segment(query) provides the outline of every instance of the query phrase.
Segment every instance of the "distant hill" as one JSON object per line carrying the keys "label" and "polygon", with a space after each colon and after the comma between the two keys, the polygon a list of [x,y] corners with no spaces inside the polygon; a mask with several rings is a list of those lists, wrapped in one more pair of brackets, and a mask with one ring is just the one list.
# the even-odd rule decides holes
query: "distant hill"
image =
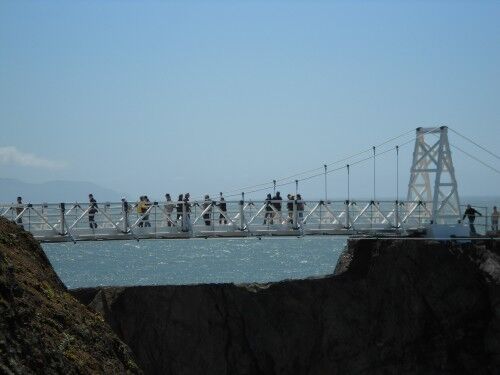
{"label": "distant hill", "polygon": [[98,201],[119,201],[121,197],[120,193],[90,182],[72,181],[50,181],[42,183],[28,183],[16,179],[0,178],[0,202],[7,203],[14,202],[17,196],[23,196],[23,203],[51,203],[83,201],[87,201],[89,193],[93,193],[95,197]]}

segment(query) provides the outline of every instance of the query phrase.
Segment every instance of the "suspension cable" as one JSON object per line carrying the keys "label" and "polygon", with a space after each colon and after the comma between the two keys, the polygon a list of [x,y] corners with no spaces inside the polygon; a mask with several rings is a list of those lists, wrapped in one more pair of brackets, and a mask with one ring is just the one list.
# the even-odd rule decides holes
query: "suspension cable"
{"label": "suspension cable", "polygon": [[[229,190],[223,193],[228,197],[240,195],[241,191],[246,191],[250,193],[254,190],[248,191],[250,189],[265,187],[265,188],[256,190],[259,191],[266,190],[271,183],[271,182],[262,183],[248,186],[242,188]],[[309,173],[318,171],[323,169],[323,167],[319,167],[306,170],[284,177],[274,180],[277,182],[286,181],[292,178],[298,177]],[[364,154],[372,150],[372,147],[364,150],[347,156],[325,165],[329,166],[337,164],[343,162],[347,161],[353,158]],[[395,136],[388,139],[377,145],[376,147],[380,147],[385,145],[393,141],[405,136],[414,131],[413,129]],[[307,180],[314,177],[306,177],[306,181]],[[283,184],[279,184],[278,186],[283,186]],[[331,172],[335,171],[333,168]],[[231,193],[238,193],[236,194],[229,194]],[[321,175],[325,175],[322,172]],[[303,181],[300,178],[299,181]],[[313,176],[316,177],[318,176],[316,175]]]}
{"label": "suspension cable", "polygon": [[475,142],[471,139],[469,137],[465,136],[451,128],[447,128],[459,136],[463,138],[476,146],[489,154],[494,157],[500,160],[500,156],[487,149],[479,144]]}
{"label": "suspension cable", "polygon": [[[298,179],[291,180],[274,185],[275,182],[280,181],[284,181],[290,178],[295,177],[301,174],[305,174],[307,172],[301,172],[303,173],[292,175],[287,178],[283,178],[270,182],[249,186],[245,188],[228,191],[225,192],[226,198],[240,196],[242,190],[247,194],[250,194],[270,189],[274,187],[281,187],[290,185],[296,183],[296,181],[301,182],[310,180],[320,176],[324,176],[325,172],[318,173]],[[340,162],[349,160],[357,156],[359,156],[373,150],[371,146],[370,148],[347,157],[328,164],[329,165],[339,164]],[[392,138],[378,145],[377,147],[383,146],[390,142],[400,138],[415,130],[411,130],[400,135]],[[373,155],[351,162],[350,165],[357,165],[373,159]],[[399,144],[399,147],[403,147],[412,142],[414,142],[417,136],[414,136],[404,142]],[[344,170],[345,165],[333,169],[329,169],[326,173],[328,174],[339,171]],[[392,147],[377,153],[377,157],[385,154],[394,150],[394,148]],[[432,133],[438,127],[433,127],[422,134]],[[310,169],[309,172],[323,170],[323,168]]]}
{"label": "suspension cable", "polygon": [[[499,170],[476,157],[459,147],[449,142],[450,146],[460,151],[471,158],[472,159],[478,162],[484,166],[490,169],[499,174],[500,174],[500,170]],[[435,135],[438,139],[439,137],[439,136],[435,134],[432,135]]]}

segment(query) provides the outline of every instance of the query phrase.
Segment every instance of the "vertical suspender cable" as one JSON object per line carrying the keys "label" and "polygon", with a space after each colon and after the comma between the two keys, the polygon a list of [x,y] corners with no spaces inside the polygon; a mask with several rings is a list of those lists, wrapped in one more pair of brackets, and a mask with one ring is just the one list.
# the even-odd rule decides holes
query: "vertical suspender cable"
{"label": "vertical suspender cable", "polygon": [[376,197],[376,156],[375,158],[376,152],[376,148],[377,147],[373,146],[373,200],[375,203]]}
{"label": "vertical suspender cable", "polygon": [[350,201],[350,168],[349,164],[346,165],[347,169],[347,198],[348,204]]}
{"label": "vertical suspender cable", "polygon": [[298,190],[298,184],[299,180],[297,178],[295,181],[295,196],[297,196]]}
{"label": "vertical suspender cable", "polygon": [[324,164],[324,181],[325,197],[325,203],[327,203],[327,166],[328,165]]}
{"label": "vertical suspender cable", "polygon": [[400,201],[399,200],[399,147],[400,146],[396,145],[396,185],[396,202]]}
{"label": "vertical suspender cable", "polygon": [[347,171],[347,192],[346,211],[346,228],[350,228],[350,177],[349,164],[346,165]]}
{"label": "vertical suspender cable", "polygon": [[276,190],[276,180],[273,180],[273,192],[275,196]]}

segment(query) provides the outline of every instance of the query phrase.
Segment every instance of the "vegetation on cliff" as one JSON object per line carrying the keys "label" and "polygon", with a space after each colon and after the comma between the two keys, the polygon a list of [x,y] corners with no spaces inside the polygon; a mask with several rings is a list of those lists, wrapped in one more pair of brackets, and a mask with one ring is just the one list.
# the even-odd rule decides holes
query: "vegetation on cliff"
{"label": "vegetation on cliff", "polygon": [[90,310],[75,299],[67,290],[55,273],[42,249],[32,236],[7,220],[0,218],[0,373],[10,374],[51,373],[69,374],[126,373],[140,373],[130,349],[115,335],[100,315]]}

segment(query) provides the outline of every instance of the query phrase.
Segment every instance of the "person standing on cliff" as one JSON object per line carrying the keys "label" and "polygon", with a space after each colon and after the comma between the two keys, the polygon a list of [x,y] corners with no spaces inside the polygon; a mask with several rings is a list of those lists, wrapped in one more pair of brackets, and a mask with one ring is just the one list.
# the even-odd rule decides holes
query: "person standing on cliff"
{"label": "person standing on cliff", "polygon": [[498,232],[498,222],[500,214],[499,213],[496,206],[493,207],[493,212],[491,218],[492,225],[492,229],[494,232]]}
{"label": "person standing on cliff", "polygon": [[475,229],[474,223],[476,216],[476,214],[480,216],[482,216],[482,214],[473,208],[472,208],[470,204],[468,204],[463,216],[462,220],[464,220],[467,215],[469,222],[470,232],[472,235],[476,235],[477,233]]}

